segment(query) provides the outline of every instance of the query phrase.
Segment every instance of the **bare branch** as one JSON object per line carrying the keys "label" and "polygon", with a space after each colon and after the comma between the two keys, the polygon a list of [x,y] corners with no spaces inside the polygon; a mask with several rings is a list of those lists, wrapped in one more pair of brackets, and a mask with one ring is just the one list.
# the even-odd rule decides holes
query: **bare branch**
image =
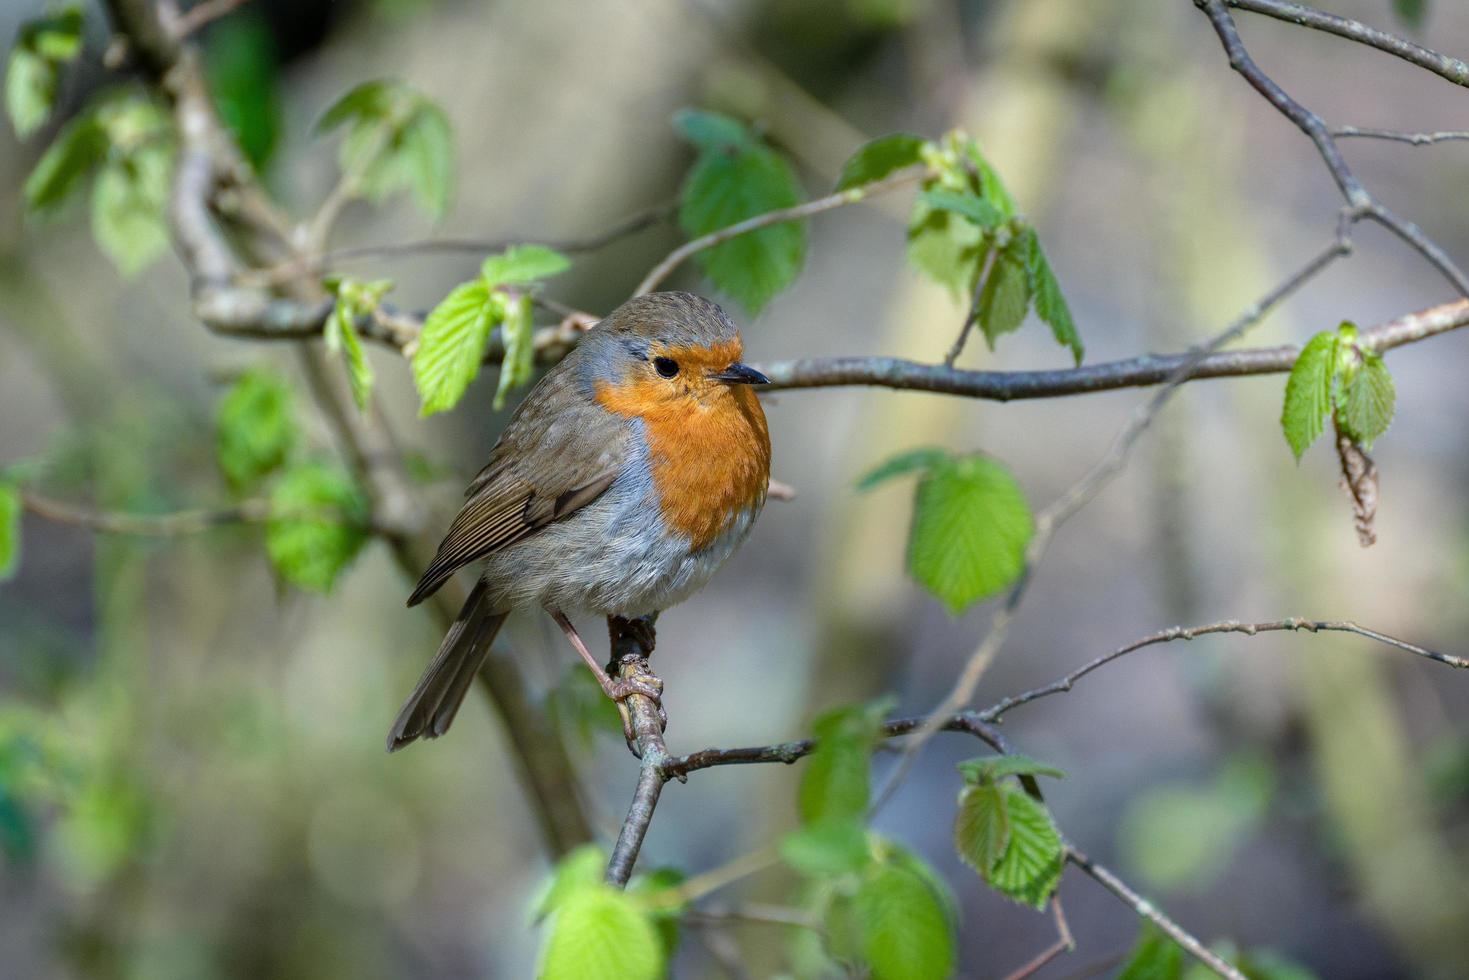
{"label": "bare branch", "polygon": [[[24,489],[20,494],[25,510],[47,520],[105,533],[151,537],[171,537],[189,535],[229,525],[265,523],[272,515],[269,502],[265,500],[248,500],[234,507],[180,511],[167,514],[139,514],[104,511],[54,500]],[[333,519],[340,519],[340,515],[332,514]]]}
{"label": "bare branch", "polygon": [[[662,772],[669,755],[663,739],[663,725],[658,706],[648,697],[636,693],[618,708],[629,712],[631,728],[635,734],[636,745],[630,745],[641,761],[634,797],[612,853],[606,873],[607,882],[618,887],[626,886],[649,827],[664,784],[668,777]],[[617,665],[616,675],[621,678],[658,682],[647,660],[655,645],[655,615],[638,620],[626,620],[615,616],[608,619],[613,663]]]}
{"label": "bare branch", "polygon": [[1019,969],[1007,975],[1005,980],[1022,980],[1035,974],[1062,953],[1073,951],[1075,944],[1067,921],[1059,894],[1052,894],[1051,905],[1058,935],[1056,941]]}
{"label": "bare branch", "polygon": [[204,0],[183,13],[174,21],[172,28],[176,36],[181,39],[187,38],[207,25],[249,2],[249,0]]}
{"label": "bare branch", "polygon": [[1427,70],[1455,84],[1469,86],[1469,65],[1462,60],[1441,54],[1384,31],[1370,27],[1358,21],[1319,10],[1301,4],[1279,0],[1226,0],[1228,6],[1267,16],[1290,23],[1339,36],[1395,56]]}
{"label": "bare branch", "polygon": [[642,295],[653,291],[681,264],[693,255],[745,234],[788,221],[802,219],[862,201],[923,179],[933,172],[925,166],[919,165],[902,169],[879,181],[837,192],[802,204],[757,215],[687,242],[670,253],[647,274],[634,291],[634,295]]}
{"label": "bare branch", "polygon": [[1453,668],[1469,668],[1469,659],[1435,652],[1348,621],[1325,621],[1294,617],[1270,622],[1245,623],[1235,620],[1222,621],[1194,627],[1175,627],[1150,634],[1094,659],[1054,682],[1007,698],[978,713],[978,719],[990,723],[998,722],[1010,710],[1054,694],[1070,691],[1077,681],[1096,670],[1126,655],[1149,646],[1181,640],[1191,640],[1199,636],[1223,633],[1238,633],[1250,636],[1268,632],[1342,632],[1356,634]]}
{"label": "bare branch", "polygon": [[1469,131],[1408,132],[1386,129],[1351,126],[1339,126],[1331,130],[1332,136],[1336,138],[1366,138],[1402,142],[1417,146],[1437,144],[1441,142],[1469,140]]}

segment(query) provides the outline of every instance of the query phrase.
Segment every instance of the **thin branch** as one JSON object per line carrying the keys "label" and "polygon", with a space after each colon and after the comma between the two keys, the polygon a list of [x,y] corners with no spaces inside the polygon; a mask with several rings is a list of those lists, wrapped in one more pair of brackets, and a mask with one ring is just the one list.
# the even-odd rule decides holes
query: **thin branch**
{"label": "thin branch", "polygon": [[[659,706],[652,699],[639,694],[629,698],[618,708],[627,712],[636,743],[630,746],[640,758],[639,775],[633,799],[613,850],[606,873],[606,882],[621,888],[627,884],[666,781],[662,768],[668,758]],[[655,615],[637,620],[625,620],[618,617],[608,617],[613,663],[617,665],[616,675],[625,680],[637,680],[661,689],[663,683],[653,674],[648,659],[655,645]]]}
{"label": "thin branch", "polygon": [[799,220],[855,203],[922,180],[933,172],[925,166],[919,165],[902,169],[879,181],[837,192],[802,204],[757,215],[692,240],[676,248],[647,274],[634,291],[634,295],[642,295],[653,291],[681,264],[693,255],[745,234],[788,221]]}
{"label": "thin branch", "polygon": [[1217,974],[1230,980],[1245,980],[1244,976],[1234,967],[1211,950],[1152,903],[1134,891],[1111,871],[1093,861],[1066,841],[1066,859],[1098,882],[1135,911],[1138,915],[1151,921],[1194,957]]}
{"label": "thin branch", "polygon": [[1323,621],[1294,617],[1270,622],[1247,623],[1231,620],[1192,627],[1174,627],[1148,635],[1092,660],[1061,678],[1044,686],[1008,697],[979,713],[977,718],[990,723],[998,722],[1009,710],[1051,695],[1069,691],[1077,681],[1096,670],[1128,654],[1150,646],[1180,640],[1191,640],[1199,636],[1223,633],[1237,633],[1251,636],[1268,632],[1342,632],[1355,634],[1453,668],[1469,668],[1469,658],[1435,652],[1349,621]]}
{"label": "thin branch", "polygon": [[180,511],[167,514],[141,514],[106,511],[59,501],[22,489],[21,498],[25,510],[43,519],[105,533],[151,537],[170,537],[190,535],[229,525],[265,523],[272,517],[269,500],[248,500],[234,507]]}
{"label": "thin branch", "polygon": [[1075,943],[1068,924],[1059,894],[1053,894],[1050,901],[1057,930],[1057,939],[1048,947],[1020,968],[1007,975],[1005,980],[1022,980],[1033,975],[1043,968],[1059,955],[1074,950]]}
{"label": "thin branch", "polygon": [[1469,131],[1408,132],[1386,129],[1351,126],[1339,126],[1331,130],[1332,136],[1336,138],[1366,138],[1402,142],[1417,146],[1430,145],[1442,142],[1469,140]]}
{"label": "thin branch", "polygon": [[1267,16],[1290,23],[1339,36],[1395,56],[1427,70],[1455,84],[1469,86],[1469,65],[1460,59],[1441,54],[1387,32],[1369,26],[1355,20],[1315,9],[1301,4],[1279,0],[1225,0],[1228,6]]}
{"label": "thin branch", "polygon": [[249,2],[249,0],[203,0],[177,17],[172,26],[175,35],[181,39],[187,38],[207,25]]}

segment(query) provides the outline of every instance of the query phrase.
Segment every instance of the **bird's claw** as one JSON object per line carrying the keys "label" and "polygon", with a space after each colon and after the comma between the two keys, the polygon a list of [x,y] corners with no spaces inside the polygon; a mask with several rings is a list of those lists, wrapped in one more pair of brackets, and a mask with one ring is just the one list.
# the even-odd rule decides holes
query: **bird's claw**
{"label": "bird's claw", "polygon": [[616,705],[622,721],[624,736],[634,753],[640,755],[637,747],[637,734],[634,728],[632,714],[626,702],[633,696],[646,697],[655,707],[661,731],[665,731],[668,719],[661,701],[663,682],[655,677],[608,678],[608,683],[603,686],[604,692]]}

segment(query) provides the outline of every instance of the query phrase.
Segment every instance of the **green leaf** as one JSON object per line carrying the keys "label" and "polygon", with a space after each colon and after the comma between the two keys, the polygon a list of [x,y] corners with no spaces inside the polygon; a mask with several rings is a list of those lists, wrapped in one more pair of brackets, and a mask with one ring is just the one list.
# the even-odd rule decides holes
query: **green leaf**
{"label": "green leaf", "polygon": [[1281,424],[1286,439],[1297,460],[1321,434],[1332,403],[1332,382],[1336,359],[1337,335],[1331,332],[1321,332],[1311,338],[1298,356],[1287,382]]}
{"label": "green leaf", "polygon": [[327,109],[317,124],[316,131],[322,135],[350,121],[363,120],[382,120],[387,118],[393,110],[399,89],[398,83],[382,80],[374,80],[357,85],[346,93]]}
{"label": "green leaf", "polygon": [[7,113],[18,136],[24,140],[47,122],[54,107],[58,91],[61,65],[76,59],[82,48],[83,11],[79,5],[69,4],[24,24],[10,52],[5,79],[5,101]]}
{"label": "green leaf", "polygon": [[609,856],[598,844],[586,843],[573,849],[559,859],[542,891],[533,904],[534,917],[539,920],[557,911],[570,895],[579,890],[600,884],[603,880]]}
{"label": "green leaf", "polygon": [[1394,12],[1403,24],[1413,30],[1421,29],[1426,19],[1428,6],[1427,0],[1392,0]]}
{"label": "green leaf", "polygon": [[954,830],[955,846],[960,857],[983,877],[988,878],[1010,844],[1010,823],[1006,797],[999,785],[989,784],[966,787],[960,794]]}
{"label": "green leaf", "polygon": [[220,467],[231,487],[238,491],[249,487],[284,464],[298,437],[292,392],[286,381],[274,372],[255,367],[242,375],[232,386],[220,403],[216,417],[216,454]]}
{"label": "green leaf", "polygon": [[871,855],[866,828],[860,820],[835,818],[801,827],[785,836],[779,844],[780,854],[793,868],[809,876],[843,875],[858,872],[870,862]]}
{"label": "green leaf", "polygon": [[806,761],[798,792],[798,806],[803,824],[815,824],[844,820],[864,820],[869,800],[869,763],[872,749],[881,731],[882,719],[889,705],[885,700],[869,704],[839,708],[823,713],[812,725],[818,744]]}
{"label": "green leaf", "polygon": [[1366,450],[1370,450],[1374,440],[1388,429],[1394,415],[1395,391],[1393,380],[1381,357],[1372,352],[1361,352],[1362,364],[1344,388],[1340,404],[1341,419],[1348,434]]}
{"label": "green leaf", "polygon": [[534,375],[534,331],[531,296],[523,294],[508,304],[502,327],[505,346],[505,351],[500,370],[493,406],[497,410],[503,408],[511,391],[528,383]]}
{"label": "green leaf", "polygon": [[891,479],[918,471],[930,469],[949,460],[950,454],[941,449],[930,447],[922,447],[896,455],[871,470],[860,479],[856,485],[857,491],[867,491]]}
{"label": "green leaf", "polygon": [[15,575],[19,566],[21,543],[21,527],[22,503],[19,489],[15,484],[0,482],[0,582],[7,581]]}
{"label": "green leaf", "polygon": [[985,231],[995,231],[1004,222],[1005,216],[994,204],[972,192],[958,192],[946,189],[924,190],[920,195],[922,201],[933,209],[953,213],[963,217]]}
{"label": "green leaf", "polygon": [[1013,238],[997,253],[988,273],[978,298],[978,322],[992,351],[999,336],[1017,330],[1024,321],[1032,296],[1031,273],[1031,253],[1035,242],[1034,233],[1028,228]]}
{"label": "green leaf", "polygon": [[655,980],[662,975],[664,964],[663,946],[650,918],[630,895],[604,885],[581,888],[569,895],[555,914],[538,973],[542,980]]}
{"label": "green leaf", "polygon": [[868,142],[858,149],[844,164],[835,189],[840,191],[869,184],[882,179],[895,171],[920,162],[925,141],[921,137],[906,133],[894,133]]}
{"label": "green leaf", "polygon": [[1067,776],[1063,770],[1021,754],[1007,755],[973,759],[958,763],[957,767],[969,782],[978,783],[994,782],[1006,776],[1041,775],[1059,779]]}
{"label": "green leaf", "polygon": [[213,26],[205,36],[206,51],[203,63],[207,71],[209,88],[220,116],[232,132],[248,160],[258,171],[267,165],[278,142],[282,123],[282,109],[278,79],[279,54],[274,36],[259,9],[246,9]]}
{"label": "green leaf", "polygon": [[956,298],[971,294],[990,248],[990,236],[975,223],[963,219],[951,211],[935,208],[921,196],[915,203],[908,229],[907,258],[918,270],[949,290]]}
{"label": "green leaf", "polygon": [[683,138],[701,150],[721,152],[746,148],[754,142],[752,134],[742,122],[721,113],[692,109],[683,109],[674,113],[672,120],[673,127]]}
{"label": "green leaf", "polygon": [[864,880],[853,898],[853,909],[860,934],[862,955],[871,968],[874,980],[942,980],[951,974],[955,965],[955,948],[952,924],[942,901],[924,878],[908,868],[897,864],[877,866]]}
{"label": "green leaf", "polygon": [[1118,975],[1117,980],[1180,980],[1183,972],[1185,951],[1151,922],[1144,922],[1139,937],[1128,960]]}
{"label": "green leaf", "polygon": [[172,152],[166,147],[155,146],[137,150],[123,158],[111,160],[102,167],[93,186],[92,205],[92,230],[99,246],[124,277],[134,275],[168,250],[170,242],[166,213],[172,170]]}
{"label": "green leaf", "polygon": [[1008,783],[1001,789],[1008,813],[1010,832],[1009,845],[987,879],[993,887],[1015,901],[1043,910],[1060,879],[1064,861],[1064,851],[1060,836],[1046,807],[1018,786]]}
{"label": "green leaf", "polygon": [[527,244],[511,246],[501,253],[487,257],[482,264],[481,273],[486,282],[492,287],[526,284],[556,276],[571,267],[571,261],[562,253],[542,245]]}
{"label": "green leaf", "polygon": [[272,514],[266,529],[266,548],[271,561],[281,578],[306,590],[328,593],[343,570],[352,562],[367,540],[368,501],[348,473],[322,462],[305,462],[285,471],[275,482],[270,495]]}
{"label": "green leaf", "polygon": [[27,207],[33,212],[42,213],[54,210],[80,186],[81,182],[102,159],[107,149],[107,136],[94,112],[86,112],[75,118],[62,128],[26,180],[23,191]]}
{"label": "green leaf", "polygon": [[453,185],[454,153],[452,123],[440,107],[426,102],[410,119],[399,137],[400,150],[404,158],[402,165],[408,182],[421,209],[435,219],[443,218],[448,210]]}
{"label": "green leaf", "polygon": [[1077,365],[1081,365],[1084,354],[1084,347],[1076,327],[1068,304],[1042,247],[1037,239],[1032,244],[1030,255],[1031,263],[1030,268],[1035,309],[1038,316],[1049,326],[1056,341],[1070,350]]}
{"label": "green leaf", "polygon": [[413,376],[422,402],[421,414],[425,416],[450,409],[462,398],[470,383],[477,375],[493,328],[504,319],[505,311],[504,293],[493,293],[482,277],[456,287],[427,317],[412,359]]}
{"label": "green leaf", "polygon": [[391,280],[377,280],[365,283],[349,278],[332,278],[325,283],[337,300],[326,325],[324,339],[328,350],[343,357],[354,398],[360,411],[366,411],[375,379],[374,372],[366,356],[357,327],[358,319],[377,311],[383,296],[394,287]]}
{"label": "green leaf", "polygon": [[908,547],[908,565],[915,579],[957,613],[975,601],[995,594],[1012,583],[1024,569],[1024,554],[1034,529],[1032,515],[1020,488],[1004,465],[982,453],[948,460],[929,469],[917,487]]}
{"label": "green leaf", "polygon": [[[648,911],[662,944],[665,961],[671,961],[677,950],[681,936],[680,921],[687,907],[686,903],[668,906],[665,894],[683,884],[687,876],[678,868],[663,866],[633,877],[626,889],[627,893],[640,901]],[[609,701],[604,694],[602,701]]]}
{"label": "green leaf", "polygon": [[[761,214],[798,204],[803,195],[789,164],[778,154],[749,135],[740,143],[717,142],[710,129],[726,137],[729,120],[719,117],[719,125],[710,127],[704,119],[691,136],[687,125],[681,128],[702,151],[683,185],[679,217],[681,228],[693,239]],[[799,221],[787,221],[736,237],[698,253],[697,259],[708,279],[754,314],[796,279],[805,258],[806,230]]]}
{"label": "green leaf", "polygon": [[345,125],[346,129],[338,159],[343,172],[355,178],[368,198],[378,203],[401,189],[411,188],[421,208],[432,217],[442,217],[447,210],[453,170],[452,127],[446,114],[423,94],[401,82],[375,81],[356,86],[325,112],[316,129],[323,133]]}

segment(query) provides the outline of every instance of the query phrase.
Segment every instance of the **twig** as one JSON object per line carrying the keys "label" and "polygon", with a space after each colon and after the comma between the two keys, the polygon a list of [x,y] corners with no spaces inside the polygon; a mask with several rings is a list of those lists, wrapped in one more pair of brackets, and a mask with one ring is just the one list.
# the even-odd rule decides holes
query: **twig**
{"label": "twig", "polygon": [[1007,975],[1005,980],[1024,980],[1040,970],[1062,953],[1074,950],[1075,944],[1067,921],[1059,894],[1053,894],[1051,904],[1058,935],[1053,943],[1022,967]]}
{"label": "twig", "polygon": [[226,15],[250,0],[204,0],[183,13],[173,22],[172,29],[179,39],[187,38],[208,24]]}
{"label": "twig", "polygon": [[1096,863],[1066,841],[1066,859],[1101,884],[1130,907],[1140,916],[1149,920],[1168,935],[1191,955],[1217,974],[1230,980],[1245,980],[1244,976],[1234,967],[1205,946],[1195,937],[1146,899],[1139,895],[1107,868]]}
{"label": "twig", "polygon": [[1077,681],[1101,667],[1126,655],[1149,646],[1180,640],[1191,640],[1199,636],[1223,633],[1238,633],[1251,636],[1267,632],[1291,631],[1352,633],[1454,668],[1469,668],[1469,658],[1439,653],[1364,627],[1349,621],[1322,621],[1295,617],[1268,622],[1247,623],[1231,620],[1187,628],[1175,627],[1148,635],[1092,660],[1054,682],[1007,698],[978,713],[978,718],[986,722],[998,722],[1009,710],[1050,695],[1069,691]]}
{"label": "twig", "polygon": [[1211,22],[1229,59],[1229,65],[1280,112],[1312,140],[1347,203],[1344,221],[1354,223],[1365,218],[1376,221],[1405,242],[1438,270],[1462,295],[1469,296],[1469,278],[1446,253],[1414,224],[1400,217],[1379,203],[1364,187],[1347,165],[1328,128],[1319,116],[1296,101],[1256,64],[1246,49],[1228,9],[1230,5],[1267,13],[1300,23],[1314,18],[1320,23],[1352,24],[1366,33],[1354,38],[1377,46],[1394,41],[1405,47],[1401,50],[1415,49],[1427,55],[1434,53],[1364,26],[1295,4],[1261,0],[1194,0],[1195,4]]}
{"label": "twig", "polygon": [[928,167],[919,165],[902,169],[879,181],[841,191],[794,206],[760,214],[694,239],[678,247],[662,260],[647,274],[634,291],[634,295],[642,295],[653,291],[683,262],[693,255],[732,239],[783,222],[802,219],[862,201],[866,199],[916,182],[932,174]]}
{"label": "twig", "polygon": [[1331,130],[1332,136],[1336,138],[1367,138],[1402,142],[1417,146],[1434,144],[1442,142],[1469,140],[1469,131],[1408,132],[1386,129],[1351,126],[1339,126]]}
{"label": "twig", "polygon": [[269,501],[259,499],[246,501],[234,507],[209,509],[196,509],[156,515],[104,511],[54,500],[24,489],[20,495],[25,510],[47,520],[105,533],[153,537],[172,537],[189,535],[229,525],[264,523],[272,518]]}
{"label": "twig", "polygon": [[1226,0],[1228,6],[1268,16],[1279,20],[1346,38],[1395,56],[1416,65],[1459,85],[1469,85],[1469,65],[1462,60],[1441,54],[1387,32],[1367,26],[1359,21],[1318,10],[1301,4],[1279,0]]}

